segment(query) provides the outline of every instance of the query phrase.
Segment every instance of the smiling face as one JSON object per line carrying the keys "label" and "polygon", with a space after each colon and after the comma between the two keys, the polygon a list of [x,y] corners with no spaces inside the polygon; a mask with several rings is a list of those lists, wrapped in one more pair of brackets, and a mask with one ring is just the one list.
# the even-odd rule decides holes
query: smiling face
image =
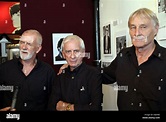
{"label": "smiling face", "polygon": [[24,60],[34,59],[39,51],[41,50],[41,46],[38,42],[35,34],[34,34],[27,32],[28,33],[23,33],[23,35],[21,37],[19,42],[20,54],[21,59]]}

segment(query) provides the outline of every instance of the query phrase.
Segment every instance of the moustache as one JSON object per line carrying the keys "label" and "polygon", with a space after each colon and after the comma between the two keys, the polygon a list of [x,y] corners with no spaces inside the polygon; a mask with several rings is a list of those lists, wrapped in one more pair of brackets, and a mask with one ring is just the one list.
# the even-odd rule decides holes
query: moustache
{"label": "moustache", "polygon": [[29,52],[26,50],[20,50],[20,52],[27,53]]}
{"label": "moustache", "polygon": [[133,41],[137,40],[141,40],[146,42],[147,41],[147,37],[145,36],[133,36]]}

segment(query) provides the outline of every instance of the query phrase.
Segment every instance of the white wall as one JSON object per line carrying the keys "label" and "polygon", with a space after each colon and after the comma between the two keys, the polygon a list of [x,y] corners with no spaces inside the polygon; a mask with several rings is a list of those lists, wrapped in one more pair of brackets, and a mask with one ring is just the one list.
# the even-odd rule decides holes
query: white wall
{"label": "white wall", "polygon": [[[99,10],[100,14],[100,31],[101,43],[100,47],[101,51],[101,61],[108,62],[110,62],[115,58],[116,54],[116,36],[123,35],[123,34],[126,35],[127,39],[127,46],[130,46],[131,44],[130,38],[128,32],[128,19],[129,15],[137,9],[143,7],[149,8],[150,9],[156,13],[159,18],[161,28],[157,37],[157,39],[161,39],[165,38],[166,40],[166,13],[162,13],[158,14],[158,0],[100,0],[100,6]],[[103,104],[103,110],[118,110],[117,107],[116,103],[117,101],[117,91],[115,90],[113,85],[103,85],[103,91],[104,95]],[[103,26],[104,26],[110,23],[111,25],[111,52],[112,50],[111,55],[107,56],[108,55],[103,55]],[[164,46],[166,46],[166,41],[162,41],[158,43],[162,44]]]}

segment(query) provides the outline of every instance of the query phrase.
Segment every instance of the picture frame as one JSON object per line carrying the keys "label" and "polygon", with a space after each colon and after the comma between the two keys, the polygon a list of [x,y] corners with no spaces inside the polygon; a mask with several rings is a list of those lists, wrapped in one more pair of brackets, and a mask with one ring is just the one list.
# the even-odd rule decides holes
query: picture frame
{"label": "picture frame", "polygon": [[120,50],[129,46],[128,41],[127,31],[125,29],[123,30],[117,31],[115,34],[116,48],[116,56],[120,51]]}
{"label": "picture frame", "polygon": [[53,63],[54,65],[58,65],[67,63],[65,59],[63,58],[62,54],[61,50],[62,52],[61,48],[61,44],[63,40],[63,38],[64,38],[69,35],[73,35],[73,33],[52,33],[52,37],[53,51]]}
{"label": "picture frame", "polygon": [[111,48],[112,44],[111,45],[112,41],[112,36],[111,31],[112,33],[111,24],[112,23],[108,23],[104,25],[103,24],[102,31],[103,29],[103,34],[102,38],[103,36],[102,43],[102,54],[107,57],[107,56],[111,56],[112,52],[112,46]]}
{"label": "picture frame", "polygon": [[14,49],[10,49],[9,52],[9,60],[16,58],[19,58],[19,48],[12,48]]}
{"label": "picture frame", "polygon": [[7,53],[8,60],[14,59],[15,58],[19,58],[20,54],[19,50],[20,52],[19,48],[19,44],[18,43],[14,44],[13,43],[9,43],[8,45],[7,43],[7,51],[8,55]]}
{"label": "picture frame", "polygon": [[109,67],[108,66],[112,63],[109,61],[101,61],[101,68]]}
{"label": "picture frame", "polygon": [[158,0],[158,13],[166,13],[166,0]]}
{"label": "picture frame", "polygon": [[9,34],[21,34],[21,17],[20,6],[20,2],[16,1],[0,1],[0,11],[4,13],[2,14],[0,14],[0,28],[1,26],[0,30],[0,34],[4,34],[2,33]]}

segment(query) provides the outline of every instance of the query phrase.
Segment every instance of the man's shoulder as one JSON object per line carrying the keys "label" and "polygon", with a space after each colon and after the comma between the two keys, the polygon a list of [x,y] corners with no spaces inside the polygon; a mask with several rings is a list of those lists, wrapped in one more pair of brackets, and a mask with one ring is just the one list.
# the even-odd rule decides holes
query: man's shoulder
{"label": "man's shoulder", "polygon": [[7,60],[1,63],[0,66],[13,65],[11,64],[15,63],[19,61],[16,59],[10,59],[12,60]]}
{"label": "man's shoulder", "polygon": [[85,64],[84,68],[87,69],[85,70],[89,72],[100,73],[100,68],[99,68],[96,66],[91,65],[87,64]]}
{"label": "man's shoulder", "polygon": [[38,60],[38,66],[45,69],[49,69],[54,70],[52,66],[50,66],[52,65],[44,61],[40,60]]}

